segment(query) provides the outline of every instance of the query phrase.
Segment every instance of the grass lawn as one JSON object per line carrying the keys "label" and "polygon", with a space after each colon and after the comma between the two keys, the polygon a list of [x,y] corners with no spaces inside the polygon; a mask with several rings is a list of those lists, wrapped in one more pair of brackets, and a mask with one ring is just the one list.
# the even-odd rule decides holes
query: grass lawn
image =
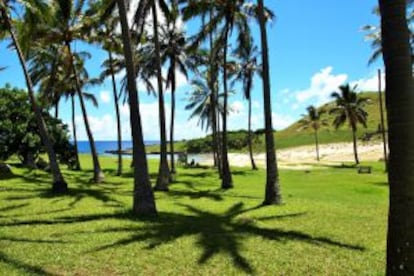
{"label": "grass lawn", "polygon": [[[17,177],[0,181],[0,275],[234,275],[247,274],[270,275],[382,275],[385,270],[385,247],[388,188],[381,164],[375,162],[373,174],[358,175],[355,169],[333,168],[317,168],[308,173],[301,171],[280,171],[284,205],[265,207],[259,206],[263,199],[265,172],[261,170],[257,172],[241,169],[234,170],[235,189],[225,191],[219,190],[220,182],[213,169],[179,169],[176,183],[172,184],[168,193],[156,193],[159,218],[134,218],[130,213],[132,201],[132,176],[128,172],[122,177],[114,177],[116,158],[101,158],[106,174],[106,182],[98,185],[88,183],[91,176],[89,158],[82,155],[83,172],[63,171],[70,187],[70,195],[57,197],[49,194],[50,178],[43,172],[12,168]],[[151,168],[152,178],[156,176],[157,166],[152,160]]]}

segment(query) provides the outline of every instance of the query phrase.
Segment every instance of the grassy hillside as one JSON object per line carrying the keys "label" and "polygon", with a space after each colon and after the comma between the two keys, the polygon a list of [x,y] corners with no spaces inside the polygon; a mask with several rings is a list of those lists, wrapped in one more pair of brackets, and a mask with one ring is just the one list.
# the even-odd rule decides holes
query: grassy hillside
{"label": "grassy hillside", "polygon": [[[275,131],[276,144],[278,149],[306,145],[314,144],[314,135],[312,130],[303,130],[298,121],[281,131]],[[377,131],[380,122],[379,101],[378,93],[370,92],[360,93],[361,97],[370,98],[370,103],[366,105],[365,109],[368,113],[368,122],[366,130],[362,125],[358,125],[358,137],[361,138],[367,133],[373,133]],[[335,116],[325,113],[324,118],[330,125],[322,128],[319,132],[319,140],[321,144],[343,142],[348,142],[352,141],[352,134],[347,124],[335,131],[332,125]],[[175,151],[187,151],[196,153],[203,152],[207,152],[211,151],[211,135],[204,138],[188,140],[189,141],[179,141],[175,143]],[[235,152],[243,152],[247,151],[247,132],[244,130],[229,132],[228,138],[230,151]],[[255,152],[264,152],[265,148],[264,136],[261,131],[256,131],[254,139],[254,148]],[[334,106],[333,102],[320,106],[319,109],[329,110]],[[147,147],[147,152],[155,152],[159,151],[159,145]],[[375,135],[371,139],[380,139],[380,135]]]}
{"label": "grassy hillside", "polygon": [[[300,130],[300,126],[299,122],[296,122],[284,130],[275,133],[278,148],[283,148],[303,145],[314,144],[314,138],[312,130]],[[366,130],[362,125],[358,125],[358,137],[361,138],[367,133],[371,133],[376,131],[380,122],[379,100],[378,93],[370,92],[360,93],[361,97],[370,98],[370,104],[366,105],[365,109],[368,113],[368,122]],[[329,123],[329,127],[324,127],[320,130],[319,137],[320,143],[348,142],[352,141],[352,134],[347,124],[337,130],[332,127],[332,123],[335,117],[326,113],[324,117]],[[318,108],[321,109],[330,110],[334,105],[333,101]],[[379,136],[374,136],[373,139],[379,139]]]}

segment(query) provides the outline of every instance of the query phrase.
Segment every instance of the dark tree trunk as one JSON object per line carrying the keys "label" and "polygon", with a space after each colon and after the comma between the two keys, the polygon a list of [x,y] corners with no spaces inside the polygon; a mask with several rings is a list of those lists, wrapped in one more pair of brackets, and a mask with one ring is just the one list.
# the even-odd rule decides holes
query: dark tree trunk
{"label": "dark tree trunk", "polygon": [[152,1],[151,5],[152,5],[153,22],[154,40],[156,60],[157,79],[158,87],[158,95],[159,113],[160,135],[160,159],[158,175],[156,185],[154,189],[158,191],[168,191],[168,186],[170,179],[168,163],[167,158],[167,148],[166,133],[165,110],[164,99],[162,81],[162,76],[160,54],[160,49],[158,33],[158,21],[155,1]]}
{"label": "dark tree trunk", "polygon": [[317,161],[320,161],[319,149],[319,145],[318,130],[316,129],[314,130],[315,142],[316,158]]}
{"label": "dark tree trunk", "polygon": [[36,99],[34,94],[33,85],[30,77],[26,67],[26,62],[19,44],[17,39],[13,31],[13,28],[7,13],[2,7],[0,13],[5,22],[5,26],[8,30],[10,34],[18,56],[20,64],[22,68],[25,78],[28,91],[29,98],[31,105],[33,113],[34,112],[41,139],[43,144],[45,148],[49,159],[50,167],[53,179],[52,191],[56,193],[67,193],[68,187],[62,175],[59,167],[54,149],[47,130],[46,125],[42,116],[41,110],[37,104]]}
{"label": "dark tree trunk", "polygon": [[383,104],[382,94],[381,75],[381,71],[379,68],[378,72],[379,90],[379,102],[380,110],[381,128],[381,132],[383,143],[384,160],[385,164],[385,170],[387,173],[388,169],[388,159],[387,146],[386,131],[384,115]]}
{"label": "dark tree trunk", "polygon": [[23,162],[22,162],[24,167],[31,169],[37,169],[36,160],[35,156],[32,151],[31,153],[29,150],[29,152],[25,152],[27,153],[23,156]]}
{"label": "dark tree trunk", "polygon": [[87,135],[88,137],[93,162],[93,166],[94,174],[93,181],[96,183],[100,183],[104,181],[104,175],[101,169],[93,135],[90,127],[83,95],[79,78],[74,61],[72,52],[70,42],[65,42],[68,49],[71,60],[71,65],[75,80],[75,84],[80,103],[83,118]]}
{"label": "dark tree trunk", "polygon": [[257,170],[257,167],[255,163],[253,152],[252,138],[251,121],[252,109],[252,105],[251,96],[248,100],[248,145],[250,158],[251,162],[252,170]]}
{"label": "dark tree trunk", "polygon": [[110,50],[108,51],[110,66],[110,70],[112,83],[114,100],[116,116],[117,124],[117,135],[118,157],[118,161],[117,176],[121,176],[122,174],[122,134],[121,123],[119,105],[119,100],[117,88],[115,79],[115,75],[114,71],[113,64],[112,52]]}
{"label": "dark tree trunk", "polygon": [[271,92],[269,70],[268,47],[266,27],[266,21],[264,11],[263,0],[258,0],[259,21],[261,38],[262,50],[263,84],[264,106],[265,129],[266,151],[266,184],[264,205],[277,204],[281,204],[281,196],[279,182],[279,176],[274,141],[272,121]]}
{"label": "dark tree trunk", "polygon": [[383,55],[386,71],[386,101],[389,132],[389,179],[390,193],[387,246],[387,275],[414,275],[414,119],[414,92],[412,72],[412,62],[409,31],[406,18],[406,0],[379,0],[382,18],[381,22],[382,32],[382,43]]}
{"label": "dark tree trunk", "polygon": [[173,59],[172,65],[171,65],[173,69],[172,75],[171,86],[171,108],[170,129],[170,149],[171,169],[171,176],[170,176],[172,179],[172,175],[176,174],[175,161],[174,139],[174,133],[175,113],[176,102],[175,99],[176,82],[175,69],[175,59]]}
{"label": "dark tree trunk", "polygon": [[356,128],[353,127],[352,129],[353,143],[353,148],[355,163],[357,164],[361,163],[359,161],[357,147],[357,143]]}
{"label": "dark tree trunk", "polygon": [[125,58],[127,75],[127,87],[129,96],[130,114],[131,130],[132,134],[133,148],[134,178],[133,207],[134,213],[138,215],[156,215],[157,211],[153,192],[151,188],[151,184],[150,180],[143,136],[137,88],[135,77],[133,55],[127,17],[127,13],[124,0],[117,0],[121,25],[123,45],[124,54]]}
{"label": "dark tree trunk", "polygon": [[55,118],[58,119],[59,115],[59,100],[57,100],[55,104]]}
{"label": "dark tree trunk", "polygon": [[79,157],[78,147],[77,136],[76,126],[75,115],[75,99],[73,93],[71,96],[72,114],[72,122],[73,134],[75,153],[76,163],[74,169],[75,170],[81,170],[80,162]]}
{"label": "dark tree trunk", "polygon": [[224,55],[223,75],[224,97],[224,106],[223,104],[224,110],[223,114],[222,147],[222,180],[221,189],[229,189],[233,187],[233,183],[228,158],[227,132],[227,120],[228,98],[228,91],[227,82],[228,78],[227,69],[227,50],[228,44],[227,46],[229,31],[229,27],[227,23],[225,27],[224,42]]}

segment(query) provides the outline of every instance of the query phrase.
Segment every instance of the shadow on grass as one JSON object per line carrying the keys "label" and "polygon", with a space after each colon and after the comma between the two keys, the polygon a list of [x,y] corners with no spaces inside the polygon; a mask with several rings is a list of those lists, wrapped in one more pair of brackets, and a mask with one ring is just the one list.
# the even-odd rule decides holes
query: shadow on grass
{"label": "shadow on grass", "polygon": [[0,251],[0,262],[2,262],[24,272],[28,273],[31,275],[49,275],[47,276],[57,275],[48,272],[41,268],[41,267],[28,264],[25,263],[19,260],[17,260],[5,254],[4,252]]}
{"label": "shadow on grass", "polygon": [[223,197],[221,195],[214,191],[207,190],[197,191],[199,190],[193,191],[183,191],[175,190],[171,191],[171,189],[167,194],[173,197],[187,197],[191,199],[196,199],[205,198],[210,199],[216,201],[223,201]]}
{"label": "shadow on grass", "polygon": [[217,254],[227,254],[232,259],[234,266],[246,273],[253,274],[255,270],[242,252],[249,249],[243,248],[243,240],[249,237],[260,237],[268,241],[277,242],[293,241],[313,244],[317,246],[333,246],[348,250],[364,250],[362,246],[348,244],[325,237],[313,236],[307,233],[276,228],[266,228],[258,226],[256,222],[261,221],[289,219],[294,219],[307,214],[305,213],[295,213],[260,217],[248,216],[248,212],[261,208],[273,208],[260,205],[250,208],[244,208],[242,203],[238,203],[228,208],[223,215],[201,210],[187,204],[178,204],[185,209],[188,214],[166,213],[160,213],[159,217],[137,218],[130,212],[122,212],[106,214],[99,214],[80,216],[64,216],[48,220],[35,220],[17,221],[1,224],[0,226],[43,225],[49,225],[83,223],[105,220],[125,220],[129,222],[139,222],[139,225],[133,225],[125,227],[110,227],[100,230],[61,233],[62,236],[85,234],[94,235],[101,233],[126,233],[130,236],[101,245],[85,253],[89,253],[116,248],[136,243],[146,243],[145,249],[152,250],[165,244],[174,242],[176,239],[193,236],[197,237],[195,245],[203,251],[197,261],[200,265],[204,264]]}

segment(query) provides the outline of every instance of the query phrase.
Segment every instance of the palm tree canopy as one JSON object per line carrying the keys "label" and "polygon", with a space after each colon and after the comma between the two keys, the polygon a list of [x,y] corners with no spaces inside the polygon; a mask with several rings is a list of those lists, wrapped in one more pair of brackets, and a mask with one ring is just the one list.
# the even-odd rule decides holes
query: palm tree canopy
{"label": "palm tree canopy", "polygon": [[311,128],[316,131],[322,127],[323,126],[327,126],[328,124],[326,119],[322,119],[323,114],[325,114],[327,110],[321,109],[319,110],[315,107],[311,105],[307,107],[307,114],[301,115],[304,117],[298,122],[301,126],[300,130],[301,129],[306,129]]}
{"label": "palm tree canopy", "polygon": [[340,92],[334,92],[330,95],[335,101],[336,106],[330,110],[329,114],[334,114],[335,116],[333,123],[334,127],[338,128],[344,124],[344,123],[348,122],[350,127],[355,131],[358,124],[362,124],[366,129],[367,125],[367,121],[368,113],[364,110],[364,106],[369,103],[369,99],[361,97],[360,98],[356,92],[355,93],[356,85],[352,90],[348,84],[339,87]]}

